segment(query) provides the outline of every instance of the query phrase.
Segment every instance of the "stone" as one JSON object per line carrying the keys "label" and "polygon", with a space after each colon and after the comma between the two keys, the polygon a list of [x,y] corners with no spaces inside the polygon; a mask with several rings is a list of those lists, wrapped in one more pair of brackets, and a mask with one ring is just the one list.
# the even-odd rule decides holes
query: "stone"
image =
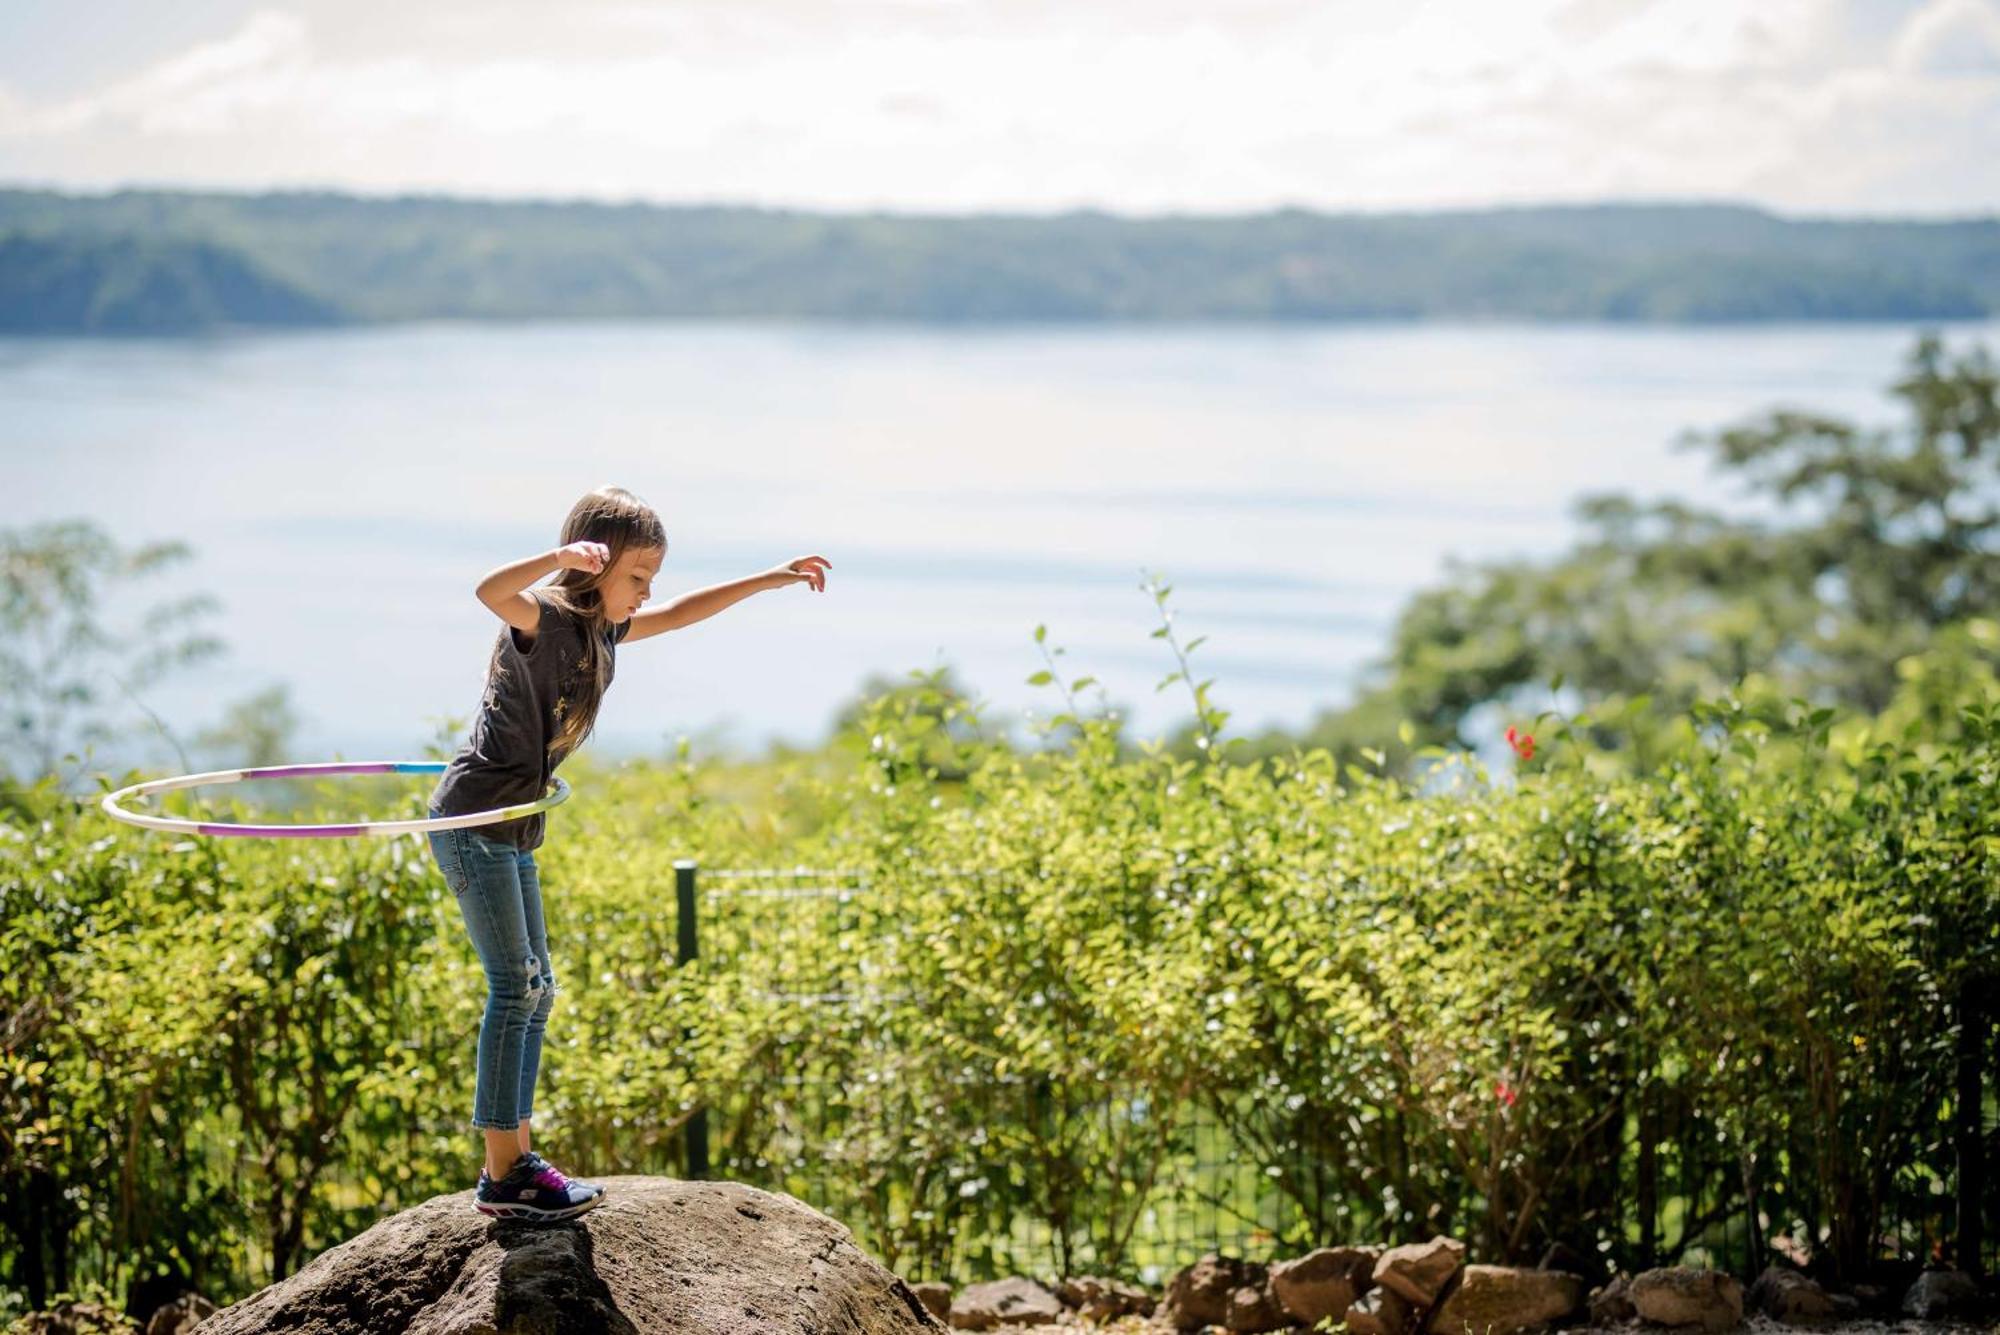
{"label": "stone", "polygon": [[144,1329],[144,1335],[187,1335],[195,1326],[219,1309],[215,1303],[200,1294],[188,1292],[155,1309]]}
{"label": "stone", "polygon": [[108,1306],[85,1300],[57,1304],[54,1308],[23,1314],[7,1327],[8,1335],[127,1335],[138,1330],[137,1323],[124,1313]]}
{"label": "stone", "polygon": [[1057,1293],[1062,1302],[1088,1321],[1103,1323],[1127,1315],[1150,1315],[1154,1308],[1154,1299],[1144,1289],[1113,1278],[1097,1276],[1066,1278],[1058,1287]]}
{"label": "stone", "polygon": [[928,1312],[942,1320],[948,1319],[952,1298],[952,1287],[947,1283],[933,1281],[915,1284],[911,1287]]}
{"label": "stone", "polygon": [[1850,1292],[1864,1315],[1892,1316],[1898,1314],[1897,1291],[1887,1286],[1867,1283],[1858,1283],[1851,1286]]}
{"label": "stone", "polygon": [[1425,1329],[1435,1335],[1504,1335],[1537,1329],[1565,1320],[1582,1310],[1585,1296],[1583,1278],[1563,1271],[1469,1264],[1459,1283],[1428,1317]]}
{"label": "stone", "polygon": [[943,1330],[907,1283],[862,1252],[845,1226],[789,1196],[734,1183],[620,1175],[602,1178],[606,1201],[578,1218],[551,1224],[491,1219],[472,1210],[470,1190],[439,1196],[404,1210],[323,1253],[293,1275],[206,1319],[199,1335],[286,1331],[290,1335],[340,1335],[364,1329],[374,1335],[512,1335],[589,1330],[618,1335],[765,1335],[774,1330],[811,1330],[823,1335],[912,1335]]}
{"label": "stone", "polygon": [[1964,1272],[1957,1270],[1932,1270],[1921,1273],[1905,1295],[1902,1306],[1905,1313],[1923,1320],[1966,1319],[1976,1315],[1980,1304],[1980,1294],[1977,1284]]}
{"label": "stone", "polygon": [[1294,1322],[1310,1326],[1329,1316],[1337,1320],[1373,1285],[1372,1273],[1380,1252],[1374,1248],[1342,1247],[1317,1249],[1298,1259],[1275,1262],[1269,1267],[1270,1288],[1282,1311]]}
{"label": "stone", "polygon": [[1267,1275],[1260,1275],[1257,1282],[1243,1284],[1232,1290],[1223,1326],[1236,1335],[1259,1335],[1259,1333],[1285,1329],[1292,1323],[1270,1289]]}
{"label": "stone", "polygon": [[1049,1324],[1057,1320],[1065,1311],[1056,1294],[1033,1280],[1020,1277],[1009,1278],[971,1285],[959,1291],[951,1301],[949,1323],[956,1330],[987,1330],[1003,1324],[1020,1326]]}
{"label": "stone", "polygon": [[1663,1326],[1692,1326],[1708,1331],[1733,1330],[1743,1325],[1743,1293],[1741,1284],[1731,1276],[1715,1270],[1684,1267],[1661,1267],[1643,1272],[1631,1281],[1629,1293],[1639,1318]]}
{"label": "stone", "polygon": [[1375,1287],[1356,1301],[1345,1313],[1345,1322],[1351,1335],[1410,1335],[1416,1324],[1416,1313],[1406,1299],[1392,1289]]}
{"label": "stone", "polygon": [[1426,1310],[1442,1296],[1463,1266],[1466,1250],[1462,1242],[1439,1235],[1426,1242],[1395,1247],[1381,1253],[1373,1272],[1373,1283],[1397,1293],[1419,1312]]}
{"label": "stone", "polygon": [[1595,1252],[1579,1250],[1561,1242],[1554,1242],[1546,1249],[1537,1265],[1537,1269],[1559,1271],[1579,1276],[1590,1286],[1607,1282],[1609,1276],[1603,1255]]}
{"label": "stone", "polygon": [[1751,1287],[1748,1300],[1752,1307],[1779,1322],[1794,1325],[1809,1325],[1825,1323],[1837,1317],[1837,1304],[1817,1283],[1796,1270],[1774,1265],[1766,1268]]}
{"label": "stone", "polygon": [[[1156,1315],[1159,1322],[1180,1330],[1197,1330],[1206,1325],[1216,1325],[1239,1331],[1247,1328],[1229,1325],[1233,1312],[1239,1320],[1255,1316],[1256,1300],[1238,1301],[1238,1291],[1246,1288],[1259,1292],[1267,1291],[1268,1272],[1262,1264],[1210,1252],[1175,1274],[1167,1286],[1166,1295]],[[1276,1312],[1275,1300],[1269,1306]]]}
{"label": "stone", "polygon": [[1630,1277],[1620,1274],[1590,1294],[1588,1301],[1588,1309],[1591,1322],[1597,1325],[1612,1325],[1636,1319],[1637,1314],[1630,1297]]}

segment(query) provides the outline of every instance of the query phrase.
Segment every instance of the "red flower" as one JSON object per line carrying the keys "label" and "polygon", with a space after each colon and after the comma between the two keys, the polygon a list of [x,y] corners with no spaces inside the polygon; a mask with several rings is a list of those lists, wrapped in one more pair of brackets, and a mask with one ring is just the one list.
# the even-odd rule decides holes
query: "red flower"
{"label": "red flower", "polygon": [[1532,736],[1510,725],[1504,734],[1505,738],[1518,757],[1523,760],[1532,759],[1535,747],[1535,742]]}
{"label": "red flower", "polygon": [[1507,1107],[1513,1107],[1517,1100],[1517,1095],[1514,1089],[1505,1081],[1496,1081],[1494,1088],[1496,1098]]}

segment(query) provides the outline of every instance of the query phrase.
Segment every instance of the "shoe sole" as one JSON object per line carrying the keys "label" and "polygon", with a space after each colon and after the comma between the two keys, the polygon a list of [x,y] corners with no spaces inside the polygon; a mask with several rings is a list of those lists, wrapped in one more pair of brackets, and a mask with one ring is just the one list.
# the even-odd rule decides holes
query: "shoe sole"
{"label": "shoe sole", "polygon": [[601,1192],[588,1200],[575,1205],[551,1209],[520,1203],[474,1202],[474,1208],[483,1214],[496,1218],[541,1221],[556,1221],[575,1217],[600,1205],[605,1195]]}

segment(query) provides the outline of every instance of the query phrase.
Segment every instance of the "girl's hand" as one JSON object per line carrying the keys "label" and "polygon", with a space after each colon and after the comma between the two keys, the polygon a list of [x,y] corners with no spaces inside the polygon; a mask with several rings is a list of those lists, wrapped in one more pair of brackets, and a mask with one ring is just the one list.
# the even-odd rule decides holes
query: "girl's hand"
{"label": "girl's hand", "polygon": [[784,565],[774,567],[765,575],[782,583],[806,582],[816,591],[824,592],[825,583],[825,569],[831,565],[823,556],[813,555],[798,558]]}
{"label": "girl's hand", "polygon": [[557,549],[555,555],[559,568],[584,570],[593,573],[601,573],[609,559],[609,549],[605,544],[589,541],[578,541]]}

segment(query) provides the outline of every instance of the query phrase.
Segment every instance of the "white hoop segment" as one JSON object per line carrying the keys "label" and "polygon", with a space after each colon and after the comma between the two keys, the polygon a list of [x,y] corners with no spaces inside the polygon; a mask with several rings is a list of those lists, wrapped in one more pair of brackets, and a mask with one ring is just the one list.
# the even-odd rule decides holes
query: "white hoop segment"
{"label": "white hoop segment", "polygon": [[369,774],[439,774],[447,768],[447,761],[373,762],[303,764],[210,772],[150,781],[122,788],[105,796],[99,804],[109,816],[141,828],[202,835],[283,838],[327,838],[386,836],[474,827],[548,810],[568,799],[571,790],[562,778],[554,776],[552,790],[535,802],[452,816],[422,819],[323,825],[257,825],[220,823],[144,814],[123,809],[119,804],[125,800],[175,790],[261,778],[293,778]]}

